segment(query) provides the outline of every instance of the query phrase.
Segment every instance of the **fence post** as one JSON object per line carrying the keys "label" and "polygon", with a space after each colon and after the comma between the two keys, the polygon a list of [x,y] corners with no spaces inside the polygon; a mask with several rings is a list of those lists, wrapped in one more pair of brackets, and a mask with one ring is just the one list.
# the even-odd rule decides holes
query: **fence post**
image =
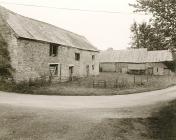
{"label": "fence post", "polygon": [[118,79],[116,79],[115,88],[118,88]]}
{"label": "fence post", "polygon": [[134,74],[134,85],[136,82],[136,78]]}
{"label": "fence post", "polygon": [[147,72],[147,84],[149,81],[149,76]]}
{"label": "fence post", "polygon": [[106,83],[106,79],[104,82],[104,88],[108,87],[107,86]]}

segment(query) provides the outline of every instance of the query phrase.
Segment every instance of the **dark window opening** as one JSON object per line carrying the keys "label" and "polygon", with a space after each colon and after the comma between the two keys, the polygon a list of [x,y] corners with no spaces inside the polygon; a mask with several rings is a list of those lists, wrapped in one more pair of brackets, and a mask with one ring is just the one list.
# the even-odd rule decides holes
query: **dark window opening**
{"label": "dark window opening", "polygon": [[50,64],[49,68],[51,76],[52,75],[53,76],[57,76],[58,74],[58,64]]}
{"label": "dark window opening", "polygon": [[73,81],[73,71],[74,67],[72,66],[70,66],[69,69],[69,80],[72,81]]}
{"label": "dark window opening", "polygon": [[92,70],[96,69],[95,68],[94,64],[93,66],[92,64]]}
{"label": "dark window opening", "polygon": [[50,44],[50,56],[53,56],[54,57],[58,55],[58,45],[54,44]]}
{"label": "dark window opening", "polygon": [[157,66],[157,73],[159,71]]}
{"label": "dark window opening", "polygon": [[95,55],[92,55],[92,60],[95,60]]}
{"label": "dark window opening", "polygon": [[75,60],[78,61],[80,60],[80,53],[75,53]]}

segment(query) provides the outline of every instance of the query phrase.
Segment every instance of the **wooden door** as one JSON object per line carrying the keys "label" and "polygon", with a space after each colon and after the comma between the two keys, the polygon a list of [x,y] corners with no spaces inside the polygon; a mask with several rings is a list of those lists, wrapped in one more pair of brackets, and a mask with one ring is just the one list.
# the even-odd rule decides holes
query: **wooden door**
{"label": "wooden door", "polygon": [[74,67],[72,66],[70,66],[69,69],[69,80],[72,81],[73,79],[73,71]]}
{"label": "wooden door", "polygon": [[86,73],[88,77],[90,73],[89,69],[89,65],[87,65],[86,68]]}

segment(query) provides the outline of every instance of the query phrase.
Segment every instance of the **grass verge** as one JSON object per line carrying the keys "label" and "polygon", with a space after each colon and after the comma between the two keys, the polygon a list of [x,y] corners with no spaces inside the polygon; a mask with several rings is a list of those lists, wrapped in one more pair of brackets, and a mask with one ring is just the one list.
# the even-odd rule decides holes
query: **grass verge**
{"label": "grass verge", "polygon": [[[46,79],[34,80],[36,81],[22,82],[17,84],[8,82],[0,81],[0,90],[2,91],[13,92],[29,94],[44,95],[50,95],[71,96],[99,96],[106,95],[104,96],[113,95],[123,95],[137,93],[145,92],[164,89],[176,85],[176,77],[174,76],[157,76],[147,77],[147,82],[146,80],[146,76],[135,76],[135,84],[134,81],[134,76],[125,74],[124,75],[120,75],[116,73],[101,73],[100,75],[93,77],[91,77],[79,79],[75,81],[63,83],[52,84],[48,81]],[[96,80],[102,80],[106,81],[106,87],[93,87],[93,81],[95,81]]]}

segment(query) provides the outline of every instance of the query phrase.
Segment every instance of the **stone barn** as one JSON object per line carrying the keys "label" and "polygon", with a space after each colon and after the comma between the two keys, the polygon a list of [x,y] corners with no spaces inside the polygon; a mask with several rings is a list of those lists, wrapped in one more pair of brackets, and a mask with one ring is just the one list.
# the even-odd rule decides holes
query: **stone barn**
{"label": "stone barn", "polygon": [[100,53],[100,70],[103,72],[110,72],[127,73],[132,73],[130,72],[137,73],[141,73],[145,71],[146,67],[145,63],[145,59],[147,55],[147,49],[131,49],[127,50],[110,50],[104,51]]}
{"label": "stone barn", "polygon": [[100,71],[105,72],[115,72],[122,73],[137,74],[141,74],[160,75],[167,75],[171,74],[171,71],[173,71],[175,66],[173,54],[172,52],[168,50],[148,51],[146,50],[148,49],[131,49],[127,50],[112,50],[102,51],[100,54]]}
{"label": "stone barn", "polygon": [[[0,42],[4,41],[7,45],[7,47],[2,46],[2,43],[0,46],[8,50],[10,60],[10,64],[13,69],[12,73],[14,81],[22,81],[26,80],[33,79],[43,76],[52,76],[56,80],[67,80],[73,77],[83,77],[91,75],[95,75],[99,74],[99,67],[98,56],[99,50],[92,45],[85,37],[49,24],[44,22],[39,21],[29,18],[22,16],[7,9],[3,7],[0,7]],[[1,61],[3,58],[1,55]]]}

